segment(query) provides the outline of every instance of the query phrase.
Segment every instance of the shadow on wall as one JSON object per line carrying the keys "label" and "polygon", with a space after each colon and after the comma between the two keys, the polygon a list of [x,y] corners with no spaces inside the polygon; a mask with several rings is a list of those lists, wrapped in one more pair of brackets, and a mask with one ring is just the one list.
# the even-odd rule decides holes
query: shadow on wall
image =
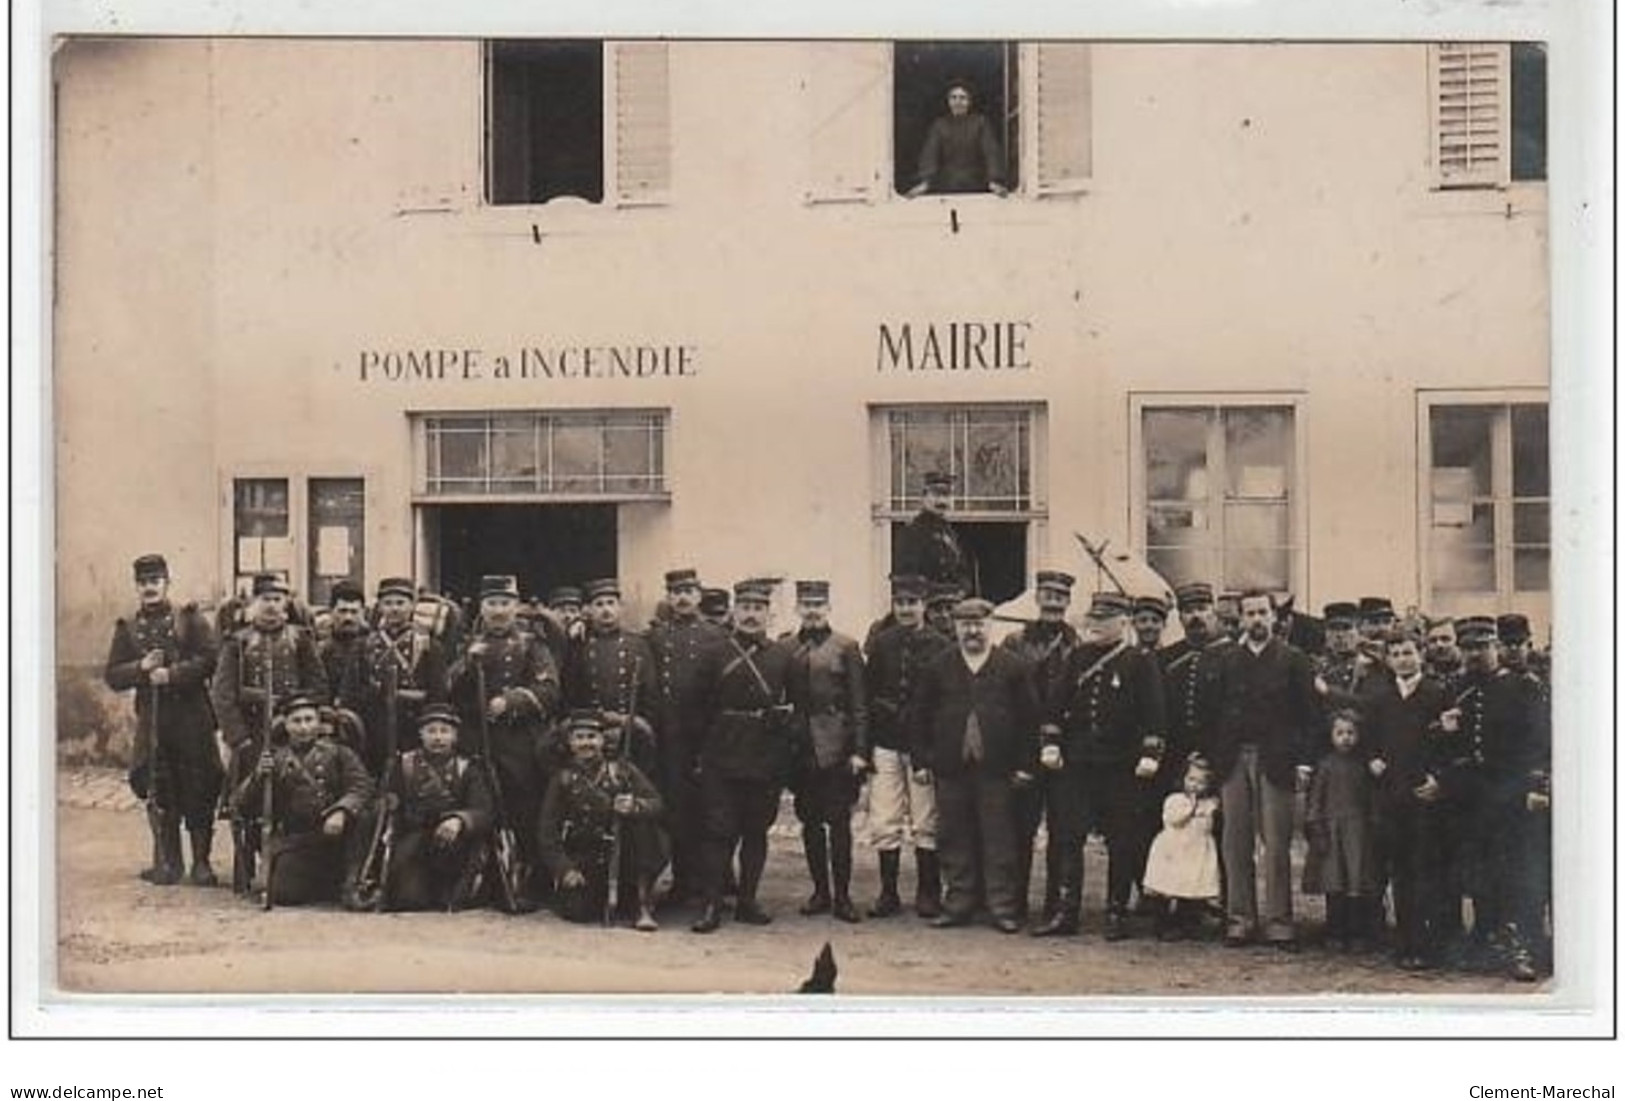
{"label": "shadow on wall", "polygon": [[131,760],[135,727],[134,709],[130,701],[106,688],[100,666],[62,665],[57,668],[56,689],[56,738],[58,764],[66,766],[96,765],[128,768]]}

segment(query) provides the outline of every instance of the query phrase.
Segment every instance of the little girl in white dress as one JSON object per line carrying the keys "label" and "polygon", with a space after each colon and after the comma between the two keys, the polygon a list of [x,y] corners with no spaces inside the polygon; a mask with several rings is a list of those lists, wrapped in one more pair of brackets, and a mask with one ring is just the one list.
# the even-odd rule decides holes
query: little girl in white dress
{"label": "little girl in white dress", "polygon": [[1147,894],[1157,897],[1156,930],[1159,941],[1177,939],[1190,930],[1207,902],[1219,898],[1220,884],[1219,858],[1213,832],[1220,799],[1212,792],[1212,772],[1204,759],[1193,755],[1186,767],[1181,790],[1166,796],[1162,812],[1163,827],[1150,848],[1143,883]]}

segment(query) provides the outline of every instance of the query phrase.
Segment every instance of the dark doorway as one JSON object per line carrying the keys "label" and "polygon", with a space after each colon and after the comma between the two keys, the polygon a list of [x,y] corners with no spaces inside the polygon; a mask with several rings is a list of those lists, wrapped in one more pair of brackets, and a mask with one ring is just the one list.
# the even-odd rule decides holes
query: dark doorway
{"label": "dark doorway", "polygon": [[[996,604],[1001,604],[1021,594],[1027,587],[1027,557],[1028,523],[1022,522],[971,521],[952,524],[969,559],[978,595]],[[894,560],[904,522],[894,521],[891,530],[891,543]]]}
{"label": "dark doorway", "polygon": [[432,560],[439,568],[432,572],[441,591],[459,598],[477,596],[480,577],[486,574],[515,574],[523,595],[543,597],[554,587],[617,574],[617,507],[612,504],[503,504],[439,506],[427,509],[425,519]]}

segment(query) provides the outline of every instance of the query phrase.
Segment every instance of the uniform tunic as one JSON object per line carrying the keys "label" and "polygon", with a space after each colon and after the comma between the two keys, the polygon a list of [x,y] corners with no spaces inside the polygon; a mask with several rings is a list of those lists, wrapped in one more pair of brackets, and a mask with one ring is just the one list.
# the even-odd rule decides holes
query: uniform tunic
{"label": "uniform tunic", "polygon": [[623,733],[622,753],[648,775],[657,769],[657,721],[660,703],[658,665],[645,638],[618,628],[606,632],[590,626],[585,636],[569,647],[563,671],[563,696],[566,709],[586,709],[623,714],[634,713],[648,728]]}
{"label": "uniform tunic", "polygon": [[882,852],[898,852],[910,831],[917,848],[935,851],[938,820],[933,786],[921,784],[913,777],[910,756],[912,732],[911,710],[915,703],[921,671],[941,654],[953,648],[953,644],[925,625],[914,628],[894,624],[877,632],[870,646],[866,671],[871,762],[875,771],[870,790],[870,821],[874,846]]}
{"label": "uniform tunic", "polygon": [[267,701],[276,709],[297,694],[322,704],[330,700],[330,688],[312,636],[306,629],[290,623],[272,631],[253,625],[239,630],[227,638],[209,691],[221,733],[232,753],[228,782],[233,788],[246,777],[261,750],[263,736],[268,724]]}
{"label": "uniform tunic", "polygon": [[950,521],[930,509],[922,509],[900,532],[894,558],[894,572],[917,575],[934,584],[955,584],[970,592],[974,581],[970,559]]}
{"label": "uniform tunic", "polygon": [[[1050,841],[1046,853],[1046,910],[1051,912],[1059,898],[1064,874],[1064,846],[1059,842],[1060,824],[1057,807],[1063,800],[1056,788],[1063,780],[1052,771],[1041,769],[1033,783],[1012,793],[1018,847],[1017,885],[1018,910],[1025,911],[1031,874],[1031,855],[1038,827],[1048,815]],[[1041,709],[1048,715],[1065,689],[1065,672],[1070,654],[1081,643],[1077,631],[1064,621],[1048,622],[1042,620],[1025,625],[1022,630],[999,643],[1031,664]]]}
{"label": "uniform tunic", "polygon": [[[666,864],[666,844],[658,823],[664,807],[656,788],[640,769],[625,761],[601,761],[591,766],[569,765],[551,778],[541,811],[538,844],[540,855],[554,882],[556,905],[562,917],[579,922],[600,920],[604,914],[616,816],[612,806],[617,795],[633,796],[632,812],[620,818],[621,865],[617,872],[622,885],[652,884]],[[563,877],[571,870],[581,873],[586,883],[572,890],[561,887]],[[621,898],[632,897],[623,889]]]}
{"label": "uniform tunic", "polygon": [[697,756],[707,723],[701,705],[699,676],[705,652],[726,642],[727,632],[697,615],[683,617],[671,616],[652,623],[647,638],[657,674],[658,723],[657,770],[653,777],[659,787],[665,804],[667,829],[673,843],[674,875],[678,888],[685,889],[697,882],[699,875],[700,799]]}
{"label": "uniform tunic", "polygon": [[397,694],[395,713],[397,752],[415,748],[418,715],[426,704],[446,702],[448,697],[447,668],[444,648],[426,632],[410,625],[392,631],[384,627],[368,635],[361,657],[362,683],[357,708],[365,723],[367,740],[361,755],[376,775],[383,771],[387,753],[388,727],[387,685],[393,676]]}
{"label": "uniform tunic", "polygon": [[[469,860],[477,859],[491,828],[493,813],[492,797],[482,770],[465,757],[452,753],[435,758],[420,748],[405,753],[391,780],[391,791],[398,800],[385,910],[441,909],[448,905],[458,881],[467,873]],[[433,835],[442,822],[454,817],[462,821],[463,829],[451,845],[440,844]]]}
{"label": "uniform tunic", "polygon": [[[273,902],[286,905],[321,900],[334,900],[359,869],[369,837],[363,822],[373,796],[373,783],[359,757],[349,748],[331,739],[319,738],[302,746],[278,745],[273,748],[272,792],[272,834],[266,850]],[[254,770],[234,789],[233,806],[241,816],[258,816],[262,804],[263,778]],[[330,837],[322,830],[326,818],[336,810],[345,812],[346,829],[339,837]]]}
{"label": "uniform tunic", "polygon": [[[211,829],[222,776],[214,739],[215,721],[208,694],[208,681],[216,666],[217,652],[214,635],[196,606],[190,603],[177,610],[167,601],[145,608],[116,623],[105,669],[106,684],[115,691],[134,690],[137,728],[129,780],[138,797],[151,799],[162,812],[181,816],[190,830]],[[164,651],[169,684],[155,687],[139,662],[153,649]]]}
{"label": "uniform tunic", "polygon": [[852,755],[867,757],[869,736],[864,662],[856,640],[827,628],[816,632],[804,629],[788,640],[792,655],[787,694],[794,711],[797,744],[791,784],[796,796],[796,813],[803,823],[848,821],[860,785],[849,764]]}

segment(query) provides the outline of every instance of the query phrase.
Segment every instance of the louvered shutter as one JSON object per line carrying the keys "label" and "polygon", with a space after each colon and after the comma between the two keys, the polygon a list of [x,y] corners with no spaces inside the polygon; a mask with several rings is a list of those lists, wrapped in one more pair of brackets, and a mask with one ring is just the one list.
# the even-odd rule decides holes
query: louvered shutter
{"label": "louvered shutter", "polygon": [[1505,44],[1476,44],[1444,43],[1432,47],[1434,162],[1440,188],[1489,187],[1505,184],[1508,173],[1510,102],[1509,52]]}
{"label": "louvered shutter", "polygon": [[388,145],[389,168],[396,183],[395,205],[397,213],[446,212],[468,205],[478,197],[479,136],[469,121],[479,117],[483,45],[468,42],[385,40],[367,43],[368,80],[374,83],[374,100],[396,120],[392,125],[416,127],[418,132],[463,136],[451,149],[437,142],[391,141]]}
{"label": "louvered shutter", "polygon": [[819,42],[806,44],[801,90],[805,105],[807,170],[805,197],[808,202],[864,202],[876,197],[884,181],[884,127],[889,113],[885,99],[890,73],[887,44],[868,42]]}
{"label": "louvered shutter", "polygon": [[1084,43],[1039,43],[1034,52],[1036,73],[1036,189],[1040,194],[1075,192],[1085,188],[1092,174],[1092,109],[1090,45]]}
{"label": "louvered shutter", "polygon": [[619,43],[614,46],[615,68],[614,110],[615,126],[615,195],[621,205],[661,204],[668,201],[671,183],[671,136],[668,49],[666,43]]}

